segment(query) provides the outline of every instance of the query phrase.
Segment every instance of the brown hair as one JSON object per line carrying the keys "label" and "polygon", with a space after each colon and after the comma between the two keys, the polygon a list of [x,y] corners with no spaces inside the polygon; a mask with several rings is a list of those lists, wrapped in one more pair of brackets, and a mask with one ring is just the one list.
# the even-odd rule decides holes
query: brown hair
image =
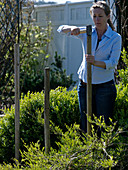
{"label": "brown hair", "polygon": [[[107,17],[109,14],[110,16],[111,10],[109,6],[110,5],[106,5],[108,4],[104,1],[99,1],[94,3],[93,4],[91,8],[90,9],[90,13],[92,17],[92,13],[93,9],[98,8],[103,9]],[[115,31],[115,28],[113,24],[112,23],[111,19],[108,19],[108,23],[109,25],[112,29],[113,30]]]}

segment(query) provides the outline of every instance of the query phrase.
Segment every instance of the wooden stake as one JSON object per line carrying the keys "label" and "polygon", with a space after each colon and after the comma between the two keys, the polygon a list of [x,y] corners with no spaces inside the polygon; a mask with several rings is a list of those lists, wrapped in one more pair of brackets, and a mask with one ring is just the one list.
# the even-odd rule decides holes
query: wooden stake
{"label": "wooden stake", "polygon": [[14,47],[14,64],[15,80],[15,157],[19,162],[19,151],[20,135],[20,121],[19,119],[20,115],[19,117],[20,113],[20,106],[19,102],[20,96],[20,82],[19,84],[20,77],[19,79],[20,75],[20,66],[19,51],[19,44],[15,44]]}
{"label": "wooden stake", "polygon": [[[88,117],[91,117],[92,115],[92,77],[91,68],[91,64],[89,63],[87,63],[87,113]],[[91,41],[92,27],[93,26],[89,25],[87,27],[87,54],[91,54]],[[90,136],[91,134],[91,122],[90,124],[88,120],[87,123],[87,132]]]}
{"label": "wooden stake", "polygon": [[50,111],[49,106],[49,100],[50,84],[50,71],[49,67],[46,67],[45,69],[44,80],[45,96],[44,101],[45,99],[44,104],[44,128],[45,144],[45,152],[48,153],[49,153],[50,149],[50,134],[49,119],[49,109]]}

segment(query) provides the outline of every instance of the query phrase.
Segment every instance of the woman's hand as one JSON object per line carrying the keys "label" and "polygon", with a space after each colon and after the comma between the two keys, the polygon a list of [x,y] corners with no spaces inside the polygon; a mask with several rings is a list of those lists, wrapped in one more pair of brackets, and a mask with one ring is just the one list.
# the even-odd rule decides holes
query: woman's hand
{"label": "woman's hand", "polygon": [[89,63],[93,65],[95,64],[95,59],[93,55],[88,54],[84,55],[86,56],[86,60],[88,64]]}
{"label": "woman's hand", "polygon": [[80,33],[80,28],[76,27],[78,28],[75,28],[71,29],[71,35],[79,35]]}

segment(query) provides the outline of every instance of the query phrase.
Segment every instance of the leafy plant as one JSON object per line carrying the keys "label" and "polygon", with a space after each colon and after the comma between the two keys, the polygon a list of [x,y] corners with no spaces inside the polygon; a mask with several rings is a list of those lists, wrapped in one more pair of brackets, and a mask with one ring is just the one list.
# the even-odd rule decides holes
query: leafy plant
{"label": "leafy plant", "polygon": [[[29,91],[33,92],[42,90],[44,86],[44,68],[48,60],[49,56],[48,52],[49,44],[52,38],[51,35],[52,30],[51,23],[52,22],[48,22],[48,26],[45,29],[38,26],[36,26],[29,24],[25,27],[24,25],[24,28],[21,33],[21,42],[22,46],[21,55],[22,60],[21,61],[21,70],[20,74],[21,86],[21,91],[26,94]],[[23,33],[26,32],[27,32],[27,36]]]}
{"label": "leafy plant", "polygon": [[[78,97],[76,88],[70,91],[67,91],[67,88],[59,87],[56,89],[50,91],[50,113],[51,127],[50,125],[51,133],[51,143],[54,149],[52,150],[54,154],[49,158],[44,156],[45,159],[50,160],[50,165],[49,165],[49,161],[47,162],[49,167],[55,163],[60,166],[61,165],[74,168],[73,166],[78,166],[82,163],[78,160],[83,160],[79,156],[78,149],[76,153],[75,149],[81,148],[79,142],[86,142],[80,132],[80,135],[78,129],[77,131],[77,137],[74,136],[72,137],[72,133],[76,134],[76,132],[71,130],[66,133],[66,126],[68,125],[69,127],[75,123],[79,124],[79,112]],[[89,146],[90,146],[92,141],[93,145],[93,149],[96,149],[96,153],[93,151],[95,158],[94,163],[96,169],[99,165],[101,166],[115,166],[116,162],[115,160],[118,160],[116,170],[122,167],[126,170],[128,159],[127,160],[128,150],[127,145],[123,145],[123,143],[127,143],[128,139],[128,126],[127,128],[128,120],[128,86],[126,81],[122,81],[117,87],[117,97],[115,105],[114,114],[114,118],[117,122],[117,125],[114,125],[107,128],[104,123],[100,121],[103,119],[95,120],[95,123],[99,126],[103,126],[106,131],[105,133],[102,133],[101,137],[102,141],[98,139],[94,131],[92,131],[94,137]],[[29,92],[20,100],[20,132],[21,132],[20,136],[28,147],[31,142],[35,143],[39,140],[39,144],[42,148],[44,145],[44,135],[43,131],[44,123],[43,117],[44,109],[44,92],[31,93]],[[10,110],[5,110],[6,116],[0,119],[0,158],[1,162],[6,161],[10,162],[10,161],[14,156],[14,106],[12,106]],[[111,156],[112,160],[108,159],[107,162],[102,152],[98,147],[100,148],[102,143],[102,148],[105,141],[106,152]],[[62,155],[62,150],[60,150],[64,147],[69,149],[72,148],[71,154],[66,157],[66,149]],[[60,137],[65,135],[67,136],[64,142],[60,141]],[[74,152],[78,158],[77,160],[70,155]],[[22,141],[20,147],[23,152],[25,149]],[[120,127],[118,133],[115,132],[114,127]],[[87,158],[86,157],[87,166],[92,165]],[[123,134],[120,134],[121,129],[125,130]],[[80,140],[77,144],[77,142],[73,144],[73,142],[77,141],[79,138]],[[85,134],[85,139],[89,140],[93,138],[88,139]],[[61,148],[58,152],[54,148],[58,149]],[[96,141],[93,143],[93,139],[96,139]],[[60,164],[58,162],[60,156]],[[63,131],[63,133],[59,128],[60,127]],[[110,142],[115,142],[114,145]],[[127,57],[125,62],[127,64]],[[70,141],[69,146],[68,145],[68,141]],[[102,165],[98,163],[101,161]],[[90,158],[89,154],[86,155]],[[67,143],[65,142],[67,137]],[[71,158],[71,164],[69,158]],[[62,142],[64,145],[62,147]],[[82,154],[86,152],[81,152]],[[69,162],[66,159],[68,158]],[[65,160],[65,164],[63,163]],[[98,143],[96,142],[98,140]],[[37,166],[37,164],[34,165]]]}
{"label": "leafy plant", "polygon": [[[21,90],[25,95],[28,91],[33,92],[39,92],[43,90],[44,88],[44,69],[50,57],[48,53],[49,44],[52,38],[51,35],[52,30],[51,23],[48,23],[48,27],[42,31],[42,30],[43,29],[38,26],[29,25],[31,26],[24,27],[25,30],[27,29],[27,31],[26,31],[22,30],[21,35],[21,41],[24,46],[22,47],[21,54],[21,59],[22,57],[21,64],[20,80],[21,86]],[[56,52],[54,57],[55,61],[48,67],[52,67],[50,70],[50,88],[53,89],[58,88],[56,87],[61,86],[69,88],[70,86],[74,86],[76,82],[74,81],[73,80],[73,74],[72,74],[68,76],[67,77],[66,70],[62,68],[62,66],[64,58],[62,58]],[[27,32],[27,39],[25,33],[23,32]]]}
{"label": "leafy plant", "polygon": [[[123,153],[123,146],[128,145],[124,144],[121,144],[119,140],[119,134],[122,133],[121,129],[115,130],[116,123],[112,123],[112,120],[110,126],[106,126],[102,118],[98,119],[95,117],[94,123],[99,126],[103,126],[105,130],[102,134],[100,139],[97,135],[92,124],[92,134],[91,136],[86,134],[81,133],[80,128],[79,130],[79,125],[75,124],[71,126],[67,126],[67,128],[66,132],[62,132],[57,127],[56,131],[57,133],[61,133],[61,138],[60,142],[57,142],[58,148],[58,150],[51,148],[49,154],[46,154],[44,148],[40,150],[40,142],[34,143],[32,142],[29,147],[25,142],[24,145],[26,149],[21,153],[22,160],[21,158],[21,165],[19,162],[18,166],[14,165],[14,169],[39,169],[44,170],[51,169],[55,170],[56,169],[66,170],[73,169],[82,169],[95,170],[95,169],[99,170],[107,168],[119,169],[118,168],[121,154]],[[9,165],[5,165],[0,167],[1,169],[4,168],[9,167]]]}
{"label": "leafy plant", "polygon": [[65,87],[69,88],[71,86],[73,87],[75,85],[76,81],[73,81],[73,74],[70,74],[68,77],[66,71],[67,70],[63,69],[62,65],[63,67],[63,60],[66,58],[61,58],[61,56],[56,53],[58,52],[55,52],[55,57],[54,55],[55,62],[54,62],[50,65],[53,65],[53,69],[52,67],[50,71],[51,76],[51,80],[50,83],[51,89],[54,89],[58,87],[59,86]]}
{"label": "leafy plant", "polygon": [[[112,156],[114,155],[115,150],[111,151],[109,155],[109,150],[107,150],[106,142],[105,142],[104,138],[100,139],[99,140],[97,136],[94,132],[92,138],[91,136],[87,136],[87,134],[83,134],[84,137],[81,136],[79,126],[77,125],[72,126],[74,127],[67,127],[68,130],[64,133],[62,133],[61,143],[59,141],[58,145],[60,149],[57,151],[51,148],[51,151],[49,155],[46,155],[44,151],[40,152],[41,151],[37,149],[37,152],[33,155],[31,154],[35,147],[38,148],[38,144],[33,145],[32,143],[31,148],[31,149],[27,147],[28,151],[28,152],[24,152],[22,153],[23,161],[27,162],[31,169],[32,168],[32,164],[36,168],[37,166],[34,162],[38,162],[38,166],[41,167],[41,169],[51,169],[49,168],[56,169],[81,169],[98,169],[110,167],[114,166],[118,163],[117,162]],[[112,139],[110,143],[114,140]],[[36,156],[34,155],[38,155],[38,157]],[[107,145],[109,144],[108,142]]]}
{"label": "leafy plant", "polygon": [[121,57],[123,61],[124,65],[124,68],[119,70],[118,71],[119,74],[118,77],[120,80],[120,82],[119,87],[120,85],[123,86],[121,85],[126,86],[128,85],[128,55],[124,48],[123,49]]}
{"label": "leafy plant", "polygon": [[[28,145],[32,142],[36,142],[39,140],[42,148],[44,145],[44,118],[43,120],[44,112],[44,92],[42,91],[41,93],[37,92],[38,93],[32,93],[28,92],[25,96],[21,98],[20,105],[20,138],[24,140],[24,142]],[[55,90],[51,90],[50,95],[50,109],[51,131],[51,146],[58,148],[56,147],[55,141],[59,140],[60,135],[56,134],[54,126],[59,126],[63,129],[65,129],[65,124],[69,125],[79,121],[79,117],[78,110],[79,112],[77,96],[77,91],[78,90],[74,89],[73,90],[68,92],[66,89],[61,87]],[[12,106],[10,110],[8,109],[3,112],[5,112],[5,116],[4,117],[0,119],[0,162],[7,161],[11,162],[11,158],[14,158],[14,148],[15,143],[14,139],[15,129],[14,121],[15,123],[14,114],[14,106]],[[24,149],[22,140],[20,144],[20,149],[22,150]]]}
{"label": "leafy plant", "polygon": [[128,106],[128,57],[126,52],[123,48],[122,55],[123,56],[121,56],[125,65],[124,69],[118,70],[119,74],[120,82],[117,86],[117,96],[114,112],[114,116],[115,120],[117,120],[119,125],[122,126],[127,125],[128,123],[128,108],[127,110]]}
{"label": "leafy plant", "polygon": [[[127,53],[124,48],[122,52],[122,56],[121,56],[124,63],[124,69],[118,70],[119,74],[120,83],[117,86],[117,96],[114,111],[114,120],[118,121],[117,122],[117,126],[120,127],[124,127],[124,131],[123,135],[119,135],[119,138],[120,142],[124,143],[128,141],[128,57]],[[123,158],[120,161],[120,165],[121,169],[127,169],[128,164],[127,166],[128,159],[127,154],[128,156],[128,152],[126,148],[126,147],[123,148],[124,152],[122,155]]]}
{"label": "leafy plant", "polygon": [[60,127],[60,128],[64,130],[65,128],[65,124],[70,125],[76,122],[78,123],[80,122],[79,115],[79,109],[78,98],[77,89],[75,88],[70,91],[67,91],[67,89],[62,87],[58,87],[57,89],[53,90],[51,90],[50,97],[50,115],[51,119],[55,124],[56,125]]}

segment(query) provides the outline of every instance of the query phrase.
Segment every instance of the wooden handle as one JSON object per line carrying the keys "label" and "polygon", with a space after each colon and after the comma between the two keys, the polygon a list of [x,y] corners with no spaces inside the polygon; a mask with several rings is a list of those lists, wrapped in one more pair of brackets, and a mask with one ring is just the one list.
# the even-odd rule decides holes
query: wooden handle
{"label": "wooden handle", "polygon": [[[91,64],[89,63],[87,63],[87,113],[88,117],[92,117],[92,77],[91,68]],[[87,54],[91,54],[91,42],[92,26],[90,25],[88,26],[87,27]],[[91,124],[88,120],[87,122],[87,132],[90,136],[91,134]]]}
{"label": "wooden handle", "polygon": [[81,31],[80,29],[80,34],[85,33],[86,33],[86,29],[82,29]]}

